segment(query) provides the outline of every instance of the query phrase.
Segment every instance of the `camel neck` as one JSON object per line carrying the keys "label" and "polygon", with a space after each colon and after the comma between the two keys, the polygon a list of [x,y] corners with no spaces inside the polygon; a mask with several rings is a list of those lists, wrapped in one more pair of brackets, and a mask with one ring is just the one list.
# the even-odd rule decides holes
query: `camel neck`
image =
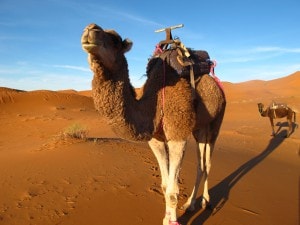
{"label": "camel neck", "polygon": [[149,118],[146,117],[141,109],[139,102],[135,97],[135,93],[134,89],[130,83],[128,74],[127,63],[125,68],[119,68],[118,73],[109,71],[95,60],[91,62],[91,67],[94,73],[92,84],[92,91],[95,107],[100,114],[108,119],[110,124],[117,135],[125,139],[133,140],[137,141],[148,140],[150,139],[150,134],[153,129],[151,123],[149,123]]}
{"label": "camel neck", "polygon": [[268,107],[267,109],[263,110],[265,109],[262,109],[261,114],[261,116],[266,117],[268,116],[268,110],[269,112]]}

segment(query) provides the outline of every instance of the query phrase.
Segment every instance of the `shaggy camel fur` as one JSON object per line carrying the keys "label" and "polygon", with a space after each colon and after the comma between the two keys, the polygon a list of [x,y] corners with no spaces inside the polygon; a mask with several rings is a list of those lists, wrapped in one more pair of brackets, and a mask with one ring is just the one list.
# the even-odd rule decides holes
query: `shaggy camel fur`
{"label": "shaggy camel fur", "polygon": [[273,103],[268,107],[264,110],[264,106],[262,103],[258,103],[258,108],[259,112],[262,117],[269,117],[272,129],[272,135],[275,136],[276,134],[274,128],[274,124],[273,120],[278,118],[282,118],[286,117],[288,122],[289,128],[287,135],[288,138],[291,134],[293,130],[293,125],[292,121],[294,117],[294,122],[296,122],[296,113],[289,107],[285,104],[279,104]]}
{"label": "shaggy camel fur", "polygon": [[132,42],[127,39],[123,40],[114,30],[104,30],[95,24],[90,24],[85,29],[82,35],[81,41],[83,49],[88,53],[88,61],[94,74],[92,85],[92,93],[95,105],[100,114],[107,117],[116,134],[123,138],[138,141],[147,141],[157,159],[160,168],[162,180],[162,187],[166,204],[166,213],[163,221],[164,225],[178,225],[176,212],[179,192],[178,179],[187,139],[192,132],[199,146],[198,155],[198,165],[196,183],[192,194],[183,208],[194,209],[195,200],[202,174],[205,178],[205,184],[203,196],[203,207],[209,200],[207,178],[211,165],[211,154],[221,126],[226,104],[224,93],[212,77],[207,74],[196,78],[196,102],[193,97],[193,93],[189,80],[179,76],[172,66],[159,60],[148,65],[147,74],[148,78],[143,88],[143,95],[137,99],[129,78],[127,61],[124,54],[132,48]]}

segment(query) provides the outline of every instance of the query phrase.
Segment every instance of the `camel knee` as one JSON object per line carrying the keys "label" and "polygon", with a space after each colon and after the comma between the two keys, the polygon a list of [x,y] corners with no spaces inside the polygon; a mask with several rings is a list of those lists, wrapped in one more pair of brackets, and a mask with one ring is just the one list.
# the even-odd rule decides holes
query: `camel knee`
{"label": "camel knee", "polygon": [[163,184],[161,186],[162,191],[165,196],[166,193],[167,185]]}
{"label": "camel knee", "polygon": [[167,207],[174,208],[176,208],[178,201],[177,197],[178,197],[179,192],[179,188],[177,183],[173,183],[168,185],[166,190],[165,197]]}
{"label": "camel knee", "polygon": [[176,193],[169,193],[171,194],[166,194],[166,205],[171,208],[176,208],[178,203],[178,196],[177,198],[178,194]]}
{"label": "camel knee", "polygon": [[206,176],[208,175],[211,169],[211,161],[209,160],[207,160],[207,162],[200,163],[202,164],[198,166],[197,170],[197,174],[200,176],[202,176],[204,174]]}

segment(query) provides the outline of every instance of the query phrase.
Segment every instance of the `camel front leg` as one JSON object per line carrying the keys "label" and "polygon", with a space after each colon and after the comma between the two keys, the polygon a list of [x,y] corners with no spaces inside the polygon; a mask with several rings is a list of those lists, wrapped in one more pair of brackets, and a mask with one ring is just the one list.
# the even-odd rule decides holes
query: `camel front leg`
{"label": "camel front leg", "polygon": [[272,136],[275,136],[275,132],[273,118],[271,117],[269,117],[272,130]]}
{"label": "camel front leg", "polygon": [[211,167],[211,159],[212,153],[214,146],[214,144],[208,143],[199,143],[198,148],[197,159],[198,157],[198,164],[196,180],[191,196],[189,197],[187,201],[183,206],[182,208],[185,209],[192,211],[195,209],[196,198],[197,194],[201,181],[203,174],[204,176],[204,188],[201,205],[203,209],[205,209],[210,201],[210,198],[208,190],[209,190],[208,185],[208,177]]}
{"label": "camel front leg", "polygon": [[288,127],[289,125],[288,131],[286,136],[287,138],[291,135],[292,131],[292,127],[293,125],[291,120],[288,120]]}
{"label": "camel front leg", "polygon": [[178,200],[178,196],[179,192],[178,181],[181,164],[183,158],[186,145],[186,141],[170,141],[166,144],[168,144],[169,152],[169,175],[168,179],[166,192],[165,196],[166,204],[166,215],[164,219],[164,225],[180,225],[177,221],[177,213],[176,215]]}
{"label": "camel front leg", "polygon": [[167,152],[165,147],[165,143],[158,140],[154,138],[152,138],[148,143],[154,154],[156,158],[160,169],[161,175],[161,186],[163,193],[164,194],[165,194],[167,187],[168,178],[169,174],[169,170],[168,169],[169,165]]}

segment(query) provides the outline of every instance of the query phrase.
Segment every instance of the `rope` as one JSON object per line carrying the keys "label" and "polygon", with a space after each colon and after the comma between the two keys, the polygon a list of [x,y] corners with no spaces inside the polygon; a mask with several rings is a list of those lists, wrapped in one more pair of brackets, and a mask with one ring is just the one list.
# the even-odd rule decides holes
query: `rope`
{"label": "rope", "polygon": [[163,53],[163,51],[160,46],[161,45],[157,44],[154,51],[153,55],[158,55],[162,53]]}
{"label": "rope", "polygon": [[214,79],[220,88],[224,91],[223,85],[222,84],[219,78],[215,75],[214,68],[215,68],[217,64],[216,60],[213,60],[211,61],[212,63],[210,70],[210,74]]}
{"label": "rope", "polygon": [[161,126],[163,130],[163,118],[164,114],[165,98],[165,87],[166,71],[165,66],[165,62],[163,59],[163,81],[162,86],[163,84],[162,89],[162,102],[161,117]]}

